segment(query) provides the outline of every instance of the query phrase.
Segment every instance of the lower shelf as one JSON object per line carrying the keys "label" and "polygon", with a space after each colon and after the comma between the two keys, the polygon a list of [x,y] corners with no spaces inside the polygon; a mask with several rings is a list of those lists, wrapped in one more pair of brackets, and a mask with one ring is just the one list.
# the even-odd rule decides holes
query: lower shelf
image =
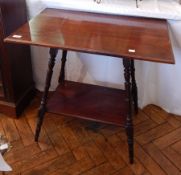
{"label": "lower shelf", "polygon": [[65,81],[65,83],[58,86],[56,90],[52,96],[48,101],[47,108],[47,112],[49,112],[57,114],[61,114],[74,117],[105,123],[112,124],[120,126],[125,126],[126,117],[128,113],[128,103],[126,99],[126,95],[124,90],[109,88],[93,85],[84,84],[70,81]]}

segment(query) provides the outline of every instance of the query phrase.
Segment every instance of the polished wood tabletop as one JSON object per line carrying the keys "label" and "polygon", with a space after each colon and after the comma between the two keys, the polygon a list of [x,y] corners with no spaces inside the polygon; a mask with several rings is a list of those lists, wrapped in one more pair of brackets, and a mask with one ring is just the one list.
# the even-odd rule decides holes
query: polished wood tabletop
{"label": "polished wood tabletop", "polygon": [[55,9],[45,9],[28,23],[24,25],[7,38],[5,40],[6,42],[10,42],[22,44],[35,45],[47,47],[64,49],[89,53],[93,53],[133,59],[174,64],[174,58],[170,41],[167,21],[162,19],[155,19],[135,17],[120,16],[112,15],[83,12]]}

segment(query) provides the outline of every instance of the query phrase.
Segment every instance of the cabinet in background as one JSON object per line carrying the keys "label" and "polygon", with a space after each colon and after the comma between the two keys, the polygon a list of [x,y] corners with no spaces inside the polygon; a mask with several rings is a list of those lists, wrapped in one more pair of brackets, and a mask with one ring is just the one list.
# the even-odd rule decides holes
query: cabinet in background
{"label": "cabinet in background", "polygon": [[0,0],[0,112],[12,116],[17,116],[21,114],[24,109],[28,104],[33,97],[35,92],[33,79],[32,74],[32,69],[30,52],[30,48],[29,46],[9,44],[4,43],[3,40],[6,37],[20,26],[27,21],[26,0]]}

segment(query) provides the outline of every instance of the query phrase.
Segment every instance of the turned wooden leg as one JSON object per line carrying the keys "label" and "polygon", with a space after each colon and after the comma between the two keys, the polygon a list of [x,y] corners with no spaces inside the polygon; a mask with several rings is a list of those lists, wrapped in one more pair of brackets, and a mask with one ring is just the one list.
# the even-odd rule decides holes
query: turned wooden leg
{"label": "turned wooden leg", "polygon": [[137,87],[135,77],[135,71],[134,60],[131,60],[131,76],[132,84],[131,82],[132,86],[132,93],[134,105],[134,110],[137,115],[138,111],[138,102]]}
{"label": "turned wooden leg", "polygon": [[131,75],[131,60],[127,59],[123,59],[124,72],[125,82],[125,89],[127,94],[128,102],[128,107],[129,111],[127,116],[126,121],[125,127],[127,136],[128,140],[127,138],[129,153],[129,160],[131,164],[133,163],[134,159],[134,144],[133,133],[134,133],[132,121],[132,98],[131,81],[130,83]]}
{"label": "turned wooden leg", "polygon": [[43,121],[46,110],[46,106],[47,102],[48,92],[51,84],[51,80],[53,72],[53,68],[55,64],[55,59],[57,55],[58,51],[58,49],[52,48],[50,48],[49,55],[50,53],[50,58],[49,62],[48,69],[46,77],[46,82],[43,94],[41,101],[40,107],[38,113],[38,117],[36,129],[35,134],[35,141],[37,142],[38,140],[41,129],[41,128]]}
{"label": "turned wooden leg", "polygon": [[59,83],[63,83],[65,79],[65,66],[67,54],[67,50],[63,50],[62,55],[62,61],[60,74],[59,79]]}

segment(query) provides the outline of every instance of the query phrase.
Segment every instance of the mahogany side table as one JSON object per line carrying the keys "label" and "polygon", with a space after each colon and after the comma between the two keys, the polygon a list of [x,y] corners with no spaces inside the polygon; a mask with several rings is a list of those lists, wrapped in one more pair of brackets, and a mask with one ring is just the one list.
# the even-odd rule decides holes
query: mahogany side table
{"label": "mahogany side table", "polygon": [[[35,141],[38,141],[39,134],[45,113],[48,112],[100,122],[117,125],[125,128],[128,140],[130,163],[133,163],[134,145],[133,108],[136,113],[138,111],[137,96],[137,90],[135,76],[134,60],[149,61],[174,64],[174,58],[169,37],[167,22],[166,20],[121,16],[72,11],[55,9],[45,9],[45,10],[20,28],[7,38],[6,37],[5,42],[50,47],[50,57],[45,87],[39,111],[35,137]],[[111,56],[119,58],[123,58],[125,85],[125,90],[115,89],[69,81],[65,80],[65,68],[67,52],[69,50]],[[61,70],[60,71],[59,84],[53,96],[49,99],[47,98],[56,57],[59,49],[63,49]]]}

